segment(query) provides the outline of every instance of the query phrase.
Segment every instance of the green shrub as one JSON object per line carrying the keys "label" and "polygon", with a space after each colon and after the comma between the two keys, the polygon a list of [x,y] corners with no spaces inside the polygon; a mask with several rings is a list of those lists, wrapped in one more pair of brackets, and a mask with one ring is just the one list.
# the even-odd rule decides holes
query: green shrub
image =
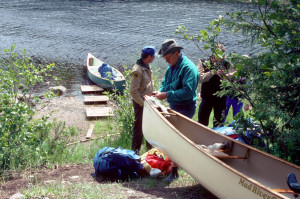
{"label": "green shrub", "polygon": [[[125,69],[123,73],[124,76],[126,80],[126,84],[123,95],[119,95],[116,91],[113,93],[108,94],[113,101],[116,106],[116,109],[114,110],[114,114],[117,125],[117,129],[119,130],[120,136],[118,136],[118,138],[113,139],[111,144],[114,146],[120,146],[124,148],[131,148],[132,133],[134,122],[134,111],[131,96],[129,92],[130,82],[130,74],[131,70],[129,69]],[[126,68],[126,65],[122,67]]]}
{"label": "green shrub", "polygon": [[[32,95],[35,84],[36,85],[43,82],[44,77],[51,75],[54,64],[42,67],[35,66],[27,55],[24,49],[22,58],[14,52],[15,45],[8,49],[3,52],[9,55],[9,59],[5,62],[1,62],[0,71],[0,147],[0,175],[7,170],[23,168],[30,166],[38,166],[46,164],[48,161],[53,160],[56,154],[60,154],[65,147],[66,140],[74,131],[65,128],[63,123],[49,122],[49,116],[45,116],[39,119],[33,119],[36,112],[34,105],[39,102],[39,98]],[[54,94],[46,93],[45,96],[49,98]]]}

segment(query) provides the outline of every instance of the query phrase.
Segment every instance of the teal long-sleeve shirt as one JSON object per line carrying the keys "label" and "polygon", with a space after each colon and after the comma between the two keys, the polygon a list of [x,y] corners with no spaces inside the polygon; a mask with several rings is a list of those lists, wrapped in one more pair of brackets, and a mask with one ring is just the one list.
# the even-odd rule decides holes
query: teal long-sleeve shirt
{"label": "teal long-sleeve shirt", "polygon": [[184,104],[188,102],[195,101],[197,98],[197,87],[199,80],[199,73],[197,68],[194,63],[185,56],[181,55],[181,56],[175,66],[169,66],[166,71],[164,79],[161,86],[159,90],[161,92],[167,92],[167,103],[174,105],[179,105]]}

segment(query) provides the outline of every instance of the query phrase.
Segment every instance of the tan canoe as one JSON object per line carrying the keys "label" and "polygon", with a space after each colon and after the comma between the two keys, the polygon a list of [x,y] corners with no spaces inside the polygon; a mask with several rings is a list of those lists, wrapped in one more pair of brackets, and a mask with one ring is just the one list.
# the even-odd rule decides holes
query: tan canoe
{"label": "tan canoe", "polygon": [[[152,97],[147,97],[144,104],[143,123],[143,133],[148,142],[162,150],[165,153],[183,169],[198,181],[202,185],[219,198],[238,199],[265,199],[294,198],[293,194],[289,193],[281,193],[283,191],[290,192],[289,188],[286,182],[286,178],[289,173],[294,173],[299,179],[300,175],[300,167],[290,163],[257,149],[220,134],[170,109],[163,113],[161,108],[153,102]],[[228,143],[228,148],[224,151],[208,149],[200,145],[210,146],[216,143]],[[281,189],[280,193],[278,189]]]}

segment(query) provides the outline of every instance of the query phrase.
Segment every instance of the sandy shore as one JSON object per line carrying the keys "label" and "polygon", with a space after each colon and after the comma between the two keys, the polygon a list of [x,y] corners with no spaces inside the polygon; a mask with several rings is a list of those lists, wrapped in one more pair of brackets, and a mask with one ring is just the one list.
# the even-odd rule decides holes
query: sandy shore
{"label": "sandy shore", "polygon": [[83,134],[87,132],[91,123],[95,122],[91,120],[88,120],[86,116],[85,109],[88,106],[92,106],[90,105],[85,105],[83,101],[80,97],[65,97],[61,96],[53,99],[47,103],[48,102],[44,102],[44,104],[48,104],[43,108],[42,109],[42,104],[37,105],[38,112],[35,117],[38,118],[42,117],[42,116],[50,114],[52,111],[52,115],[51,117],[52,119],[56,118],[59,121],[64,121],[67,127],[73,126],[77,128],[80,134]]}

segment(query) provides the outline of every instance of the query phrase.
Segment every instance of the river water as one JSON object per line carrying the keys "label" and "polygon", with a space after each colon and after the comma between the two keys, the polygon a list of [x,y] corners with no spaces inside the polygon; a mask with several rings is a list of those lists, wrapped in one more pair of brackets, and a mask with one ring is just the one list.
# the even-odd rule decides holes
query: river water
{"label": "river water", "polygon": [[[199,58],[204,57],[192,42],[184,40],[182,36],[173,34],[178,26],[185,25],[191,33],[196,33],[207,26],[209,22],[221,15],[237,10],[247,9],[252,5],[233,2],[202,0],[153,0],[149,1],[137,0],[1,0],[0,7],[0,51],[16,43],[16,50],[26,49],[29,55],[37,59],[58,62],[63,71],[61,76],[66,77],[65,86],[76,93],[80,85],[88,82],[83,68],[86,64],[87,53],[89,52],[113,66],[127,65],[131,66],[139,56],[141,48],[146,45],[153,45],[158,50],[162,42],[168,38],[175,38],[178,44],[184,47],[183,53],[196,63]],[[225,35],[222,40],[229,52],[238,52],[244,54],[253,54],[255,49],[246,48],[240,43],[242,36]],[[162,58],[155,60],[153,64],[163,68],[167,65]]]}

